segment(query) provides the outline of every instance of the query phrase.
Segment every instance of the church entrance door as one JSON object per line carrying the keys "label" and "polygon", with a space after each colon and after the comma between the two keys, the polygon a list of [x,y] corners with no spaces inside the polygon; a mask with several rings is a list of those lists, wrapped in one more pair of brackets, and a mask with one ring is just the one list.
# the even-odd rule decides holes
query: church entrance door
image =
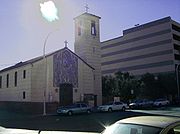
{"label": "church entrance door", "polygon": [[60,84],[59,99],[59,103],[62,107],[63,106],[69,105],[73,103],[73,85],[68,83],[63,83],[65,84]]}

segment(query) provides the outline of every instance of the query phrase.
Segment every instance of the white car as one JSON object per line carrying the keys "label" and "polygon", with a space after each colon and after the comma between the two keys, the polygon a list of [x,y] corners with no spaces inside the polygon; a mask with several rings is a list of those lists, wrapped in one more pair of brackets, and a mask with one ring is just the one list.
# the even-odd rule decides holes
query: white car
{"label": "white car", "polygon": [[116,110],[120,110],[125,111],[126,107],[127,109],[127,104],[126,104],[122,102],[110,102],[110,103],[103,105],[99,106],[98,109],[100,111],[106,111],[111,112]]}
{"label": "white car", "polygon": [[133,117],[125,119],[123,119],[106,128],[101,134],[180,134],[180,118],[176,117],[160,116],[141,116],[137,117]]}
{"label": "white car", "polygon": [[155,100],[153,105],[156,106],[162,106],[169,105],[170,104],[169,100],[165,99],[158,99],[156,100]]}

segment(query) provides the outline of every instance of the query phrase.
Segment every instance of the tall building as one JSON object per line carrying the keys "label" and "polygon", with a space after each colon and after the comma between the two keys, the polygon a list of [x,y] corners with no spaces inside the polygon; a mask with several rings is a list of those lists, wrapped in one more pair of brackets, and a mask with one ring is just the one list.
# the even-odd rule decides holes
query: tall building
{"label": "tall building", "polygon": [[74,45],[75,49],[75,53],[79,55],[82,59],[92,66],[95,70],[94,71],[94,89],[97,94],[97,98],[98,104],[101,104],[102,98],[101,71],[101,55],[100,42],[99,21],[100,17],[94,15],[89,13],[85,13],[75,18],[75,43]]}
{"label": "tall building", "polygon": [[108,75],[113,74],[118,71],[129,72],[134,75],[141,75],[147,73],[152,73],[157,74],[155,73],[171,72],[175,72],[176,66],[178,64],[180,64],[180,24],[174,21],[169,17],[168,17],[158,20],[145,24],[134,27],[123,31],[123,36],[102,42],[101,43],[101,48],[102,56],[101,54],[102,60],[101,58],[102,75]]}

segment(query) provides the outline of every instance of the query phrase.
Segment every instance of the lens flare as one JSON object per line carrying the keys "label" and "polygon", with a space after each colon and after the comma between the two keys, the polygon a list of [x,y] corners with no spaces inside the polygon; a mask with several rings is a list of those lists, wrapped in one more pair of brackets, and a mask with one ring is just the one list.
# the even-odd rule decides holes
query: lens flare
{"label": "lens flare", "polygon": [[42,15],[46,20],[51,22],[59,19],[58,14],[58,10],[55,5],[53,1],[46,1],[48,2],[40,3],[40,10]]}

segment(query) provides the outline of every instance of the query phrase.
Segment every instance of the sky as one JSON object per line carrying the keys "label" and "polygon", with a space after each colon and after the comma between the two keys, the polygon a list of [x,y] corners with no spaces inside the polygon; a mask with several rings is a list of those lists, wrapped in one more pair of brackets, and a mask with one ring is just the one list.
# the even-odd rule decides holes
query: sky
{"label": "sky", "polygon": [[89,9],[89,13],[96,15],[101,17],[100,24],[100,42],[107,40],[118,37],[122,35],[123,30],[134,27],[135,24],[143,24],[159,19],[169,16],[174,20],[180,23],[180,0],[52,0],[58,10],[58,17],[59,19],[53,22],[49,22],[42,17],[40,10],[40,4],[48,0],[1,0],[0,9],[0,70],[7,67],[15,64],[21,62],[43,55],[43,46],[46,38],[49,33],[51,33],[47,40],[46,47],[46,53],[49,53],[55,51],[64,47],[64,41],[67,40],[68,42],[68,47],[72,50],[74,50],[74,22],[73,18],[85,12],[85,5],[87,2]]}

